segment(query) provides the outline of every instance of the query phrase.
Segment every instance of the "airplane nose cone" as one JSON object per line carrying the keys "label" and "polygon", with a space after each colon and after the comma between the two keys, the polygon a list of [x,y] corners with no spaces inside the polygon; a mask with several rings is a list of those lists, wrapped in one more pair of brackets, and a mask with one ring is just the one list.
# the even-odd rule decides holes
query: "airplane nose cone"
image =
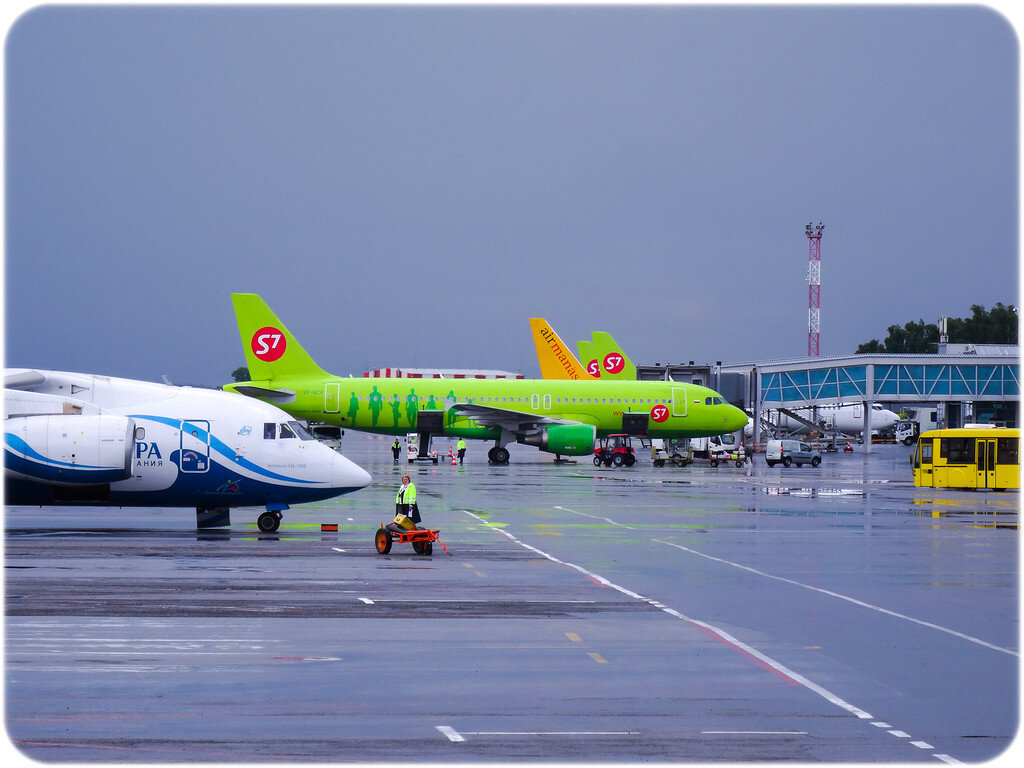
{"label": "airplane nose cone", "polygon": [[371,475],[361,467],[340,454],[336,454],[333,461],[331,470],[332,483],[335,487],[355,490],[367,486],[372,480]]}
{"label": "airplane nose cone", "polygon": [[734,406],[730,405],[728,414],[726,416],[726,421],[730,432],[734,432],[744,428],[748,422],[748,416],[744,411]]}

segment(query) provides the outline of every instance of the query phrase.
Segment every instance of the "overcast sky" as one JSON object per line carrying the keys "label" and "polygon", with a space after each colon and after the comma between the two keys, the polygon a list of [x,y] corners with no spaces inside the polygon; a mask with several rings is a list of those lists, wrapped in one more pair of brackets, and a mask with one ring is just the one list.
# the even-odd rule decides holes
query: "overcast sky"
{"label": "overcast sky", "polygon": [[229,293],[259,292],[324,368],[342,375],[385,366],[507,369],[539,374],[527,319],[545,316],[567,343],[609,330],[635,362],[735,362],[805,356],[807,349],[807,223],[822,221],[821,355],[843,355],[897,323],[969,315],[971,304],[1018,303],[1018,43],[1013,25],[997,13],[979,6],[578,7],[58,7],[31,9],[9,27],[6,44],[6,364],[218,385],[244,360]]}

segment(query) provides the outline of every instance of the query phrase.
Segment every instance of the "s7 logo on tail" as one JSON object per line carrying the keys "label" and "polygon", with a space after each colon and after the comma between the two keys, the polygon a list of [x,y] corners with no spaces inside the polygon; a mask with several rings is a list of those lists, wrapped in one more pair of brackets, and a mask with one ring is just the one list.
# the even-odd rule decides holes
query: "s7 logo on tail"
{"label": "s7 logo on tail", "polygon": [[256,331],[253,335],[251,341],[251,348],[254,355],[260,360],[267,362],[273,362],[279,360],[285,352],[287,344],[285,337],[281,330],[274,327],[266,326]]}
{"label": "s7 logo on tail", "polygon": [[621,373],[625,366],[624,355],[614,353],[610,353],[604,357],[604,366],[606,371],[611,374],[616,374]]}

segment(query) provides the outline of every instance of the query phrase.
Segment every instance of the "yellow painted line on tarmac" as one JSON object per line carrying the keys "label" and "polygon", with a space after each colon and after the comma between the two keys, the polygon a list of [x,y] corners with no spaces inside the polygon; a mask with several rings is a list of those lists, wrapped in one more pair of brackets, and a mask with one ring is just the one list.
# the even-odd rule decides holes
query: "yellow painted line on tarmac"
{"label": "yellow painted line on tarmac", "polygon": [[588,653],[588,656],[592,658],[595,662],[601,664],[606,663],[610,663],[598,653]]}
{"label": "yellow painted line on tarmac", "polygon": [[574,633],[565,633],[565,635],[570,641],[575,642],[582,642],[582,641],[579,635]]}

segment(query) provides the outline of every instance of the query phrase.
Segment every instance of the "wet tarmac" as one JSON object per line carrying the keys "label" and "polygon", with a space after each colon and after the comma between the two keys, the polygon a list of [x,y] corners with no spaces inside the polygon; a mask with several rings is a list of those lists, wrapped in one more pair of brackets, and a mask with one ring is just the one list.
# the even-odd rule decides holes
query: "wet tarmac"
{"label": "wet tarmac", "polygon": [[[905,446],[875,446],[872,453],[828,454],[819,468],[708,466],[596,468],[587,459],[560,465],[533,449],[514,445],[509,466],[488,466],[483,443],[473,443],[463,466],[393,464],[387,439],[347,434],[344,453],[371,472],[374,484],[350,497],[289,510],[278,534],[258,534],[254,509],[233,510],[230,529],[197,532],[192,509],[7,508],[6,513],[6,723],[8,738],[23,755],[45,762],[756,762],[979,762],[1003,755],[1017,734],[1020,649],[1018,605],[1019,494],[914,489]],[[400,543],[385,557],[373,550],[372,532],[390,519],[400,475],[413,473],[426,526],[439,529],[443,545],[427,557]]]}

